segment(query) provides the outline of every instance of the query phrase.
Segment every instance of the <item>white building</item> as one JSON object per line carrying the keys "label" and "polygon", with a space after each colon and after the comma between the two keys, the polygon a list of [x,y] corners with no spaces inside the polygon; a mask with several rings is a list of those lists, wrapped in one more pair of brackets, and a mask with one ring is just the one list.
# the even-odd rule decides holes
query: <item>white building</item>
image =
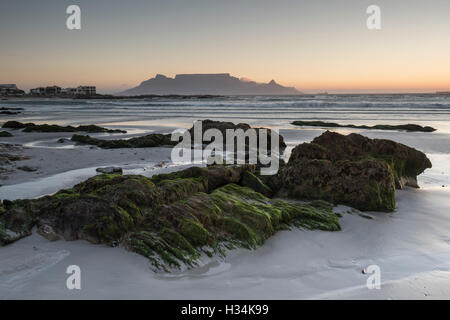
{"label": "white building", "polygon": [[18,89],[16,84],[0,84],[0,95],[23,95],[25,92],[22,90]]}
{"label": "white building", "polygon": [[77,88],[63,88],[61,92],[62,94],[71,95],[76,95],[77,93]]}
{"label": "white building", "polygon": [[77,86],[77,90],[76,94],[81,95],[95,95],[96,93],[96,87],[94,86],[79,86],[78,88]]}

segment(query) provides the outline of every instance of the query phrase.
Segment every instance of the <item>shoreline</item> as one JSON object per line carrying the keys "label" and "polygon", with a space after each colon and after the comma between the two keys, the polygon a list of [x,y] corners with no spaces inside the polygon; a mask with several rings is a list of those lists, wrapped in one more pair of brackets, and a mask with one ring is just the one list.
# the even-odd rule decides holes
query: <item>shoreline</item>
{"label": "shoreline", "polygon": [[[79,241],[70,242],[64,241],[49,242],[36,234],[0,249],[0,260],[9,262],[0,266],[0,298],[99,299],[123,298],[128,299],[178,299],[188,295],[194,299],[244,299],[250,297],[257,299],[326,299],[447,298],[450,294],[444,282],[440,282],[450,270],[450,256],[441,253],[448,252],[450,221],[446,213],[450,211],[449,195],[450,177],[450,141],[448,133],[418,133],[338,129],[333,131],[344,133],[356,132],[371,138],[385,138],[400,142],[418,149],[431,156],[433,167],[419,177],[420,190],[406,188],[397,194],[398,209],[392,214],[370,212],[362,214],[373,218],[368,220],[357,214],[345,214],[342,223],[343,230],[334,234],[318,231],[291,230],[278,232],[256,251],[234,250],[224,259],[214,257],[195,269],[170,275],[152,272],[145,258],[119,248],[111,248]],[[142,173],[144,168],[148,170],[146,174],[168,172],[180,168],[170,166],[170,148],[132,149],[102,149],[86,146],[74,146],[69,142],[61,144],[56,141],[61,137],[70,138],[73,133],[24,133],[12,130],[14,137],[0,139],[0,143],[25,145],[22,154],[30,159],[16,162],[17,166],[39,167],[37,172],[14,171],[8,180],[1,181],[0,194],[4,187],[28,189],[22,183],[46,184],[54,178],[51,194],[63,187],[68,188],[90,176],[96,175],[95,167],[120,166],[128,173]],[[192,118],[182,118],[147,121],[136,116],[128,122],[92,119],[92,123],[108,127],[126,129],[130,134],[100,134],[94,136],[106,139],[127,138],[155,132],[169,132],[176,127],[187,126]],[[278,123],[256,120],[270,128],[279,127],[288,144],[287,153],[295,145],[310,141],[326,130],[296,128],[285,121]],[[80,292],[74,293],[65,289],[65,266],[79,263],[87,276]],[[382,271],[382,290],[371,291],[365,288],[366,275],[361,274],[362,269],[373,263],[381,265]],[[13,118],[22,121],[27,114]],[[60,121],[56,119],[42,122],[53,123]],[[337,210],[346,211],[346,207],[338,206]],[[154,166],[164,161],[163,168]],[[66,180],[61,177],[65,172],[68,176]],[[83,121],[72,120],[77,125]]]}

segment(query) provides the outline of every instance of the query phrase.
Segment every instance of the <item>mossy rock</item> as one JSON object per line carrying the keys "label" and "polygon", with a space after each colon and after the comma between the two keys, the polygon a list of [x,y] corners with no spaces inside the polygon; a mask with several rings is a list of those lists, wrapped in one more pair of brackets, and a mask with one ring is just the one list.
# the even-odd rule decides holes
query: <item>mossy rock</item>
{"label": "mossy rock", "polygon": [[[246,168],[203,168],[152,178],[135,175],[122,175],[106,174],[95,176],[69,189],[61,190],[53,195],[29,200],[4,201],[0,207],[0,244],[5,245],[31,233],[33,226],[50,226],[56,235],[68,240],[84,239],[94,243],[101,243],[111,245],[122,243],[129,249],[147,257],[156,269],[168,270],[184,266],[196,266],[203,253],[209,256],[215,253],[221,255],[225,253],[224,248],[241,247],[251,249],[257,248],[278,231],[293,226],[314,230],[315,229],[335,231],[340,229],[339,222],[330,204],[312,205],[269,198],[251,188],[237,184]],[[211,185],[222,185],[217,188],[211,189]],[[212,183],[208,179],[215,179]]]}
{"label": "mossy rock", "polygon": [[263,181],[250,171],[246,171],[243,175],[240,183],[243,187],[244,186],[248,187],[268,197],[273,196],[273,192],[270,187],[267,186]]}

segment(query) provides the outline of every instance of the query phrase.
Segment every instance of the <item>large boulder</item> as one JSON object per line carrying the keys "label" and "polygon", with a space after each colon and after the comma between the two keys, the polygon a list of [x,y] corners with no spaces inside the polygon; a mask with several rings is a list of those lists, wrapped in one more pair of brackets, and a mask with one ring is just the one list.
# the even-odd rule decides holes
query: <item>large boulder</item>
{"label": "large boulder", "polygon": [[[218,121],[212,120],[206,119],[208,120],[202,120],[202,138],[204,132],[210,129],[218,129],[222,133],[224,140],[224,150],[226,149],[225,145],[226,131],[229,130],[236,130],[241,129],[245,132],[253,127],[245,123],[241,123],[235,124],[231,122]],[[271,144],[272,134],[276,134],[270,129],[264,128],[252,128],[256,130],[258,137],[258,149],[260,145],[259,138],[259,131],[263,129],[267,130],[267,148],[270,152]],[[279,153],[282,154],[286,147],[286,145],[282,136],[278,134],[279,149]],[[189,129],[191,136],[193,142],[194,140],[194,131],[195,125]],[[210,143],[209,141],[204,141],[204,146]],[[246,140],[246,146],[248,149],[248,140]]]}
{"label": "large boulder", "polygon": [[289,161],[286,166],[282,167],[276,176],[263,179],[274,190],[278,190],[278,195],[299,199],[323,199],[336,204],[345,204],[366,211],[393,211],[395,207],[395,188],[401,188],[405,185],[417,187],[417,175],[431,167],[431,162],[422,152],[396,142],[388,140],[372,139],[356,134],[344,135],[327,131],[309,143],[300,144],[293,149]]}
{"label": "large boulder", "polygon": [[368,157],[381,160],[387,162],[393,171],[396,185],[399,190],[404,186],[418,187],[417,180],[417,176],[422,173],[428,168],[432,167],[431,161],[427,158],[425,154],[415,149],[391,140],[381,139],[371,139],[358,134],[353,133],[348,135],[343,135],[333,132],[327,131],[320,136],[315,138],[312,143],[323,147],[328,150],[329,157],[332,161],[343,160],[354,160]]}
{"label": "large boulder", "polygon": [[[135,175],[104,174],[93,177],[69,189],[62,190],[53,195],[30,200],[3,201],[0,206],[0,245],[5,245],[30,234],[35,226],[40,234],[52,241],[62,238],[66,240],[84,239],[94,243],[113,245],[121,243],[131,250],[148,257],[156,269],[178,268],[182,264],[195,265],[203,253],[210,255],[214,253],[222,254],[224,248],[242,247],[255,248],[278,231],[293,226],[331,231],[340,230],[338,218],[332,211],[332,206],[272,200],[251,188],[238,185],[250,167],[217,166],[205,168],[191,168],[175,173],[155,176],[151,178]],[[252,182],[256,189],[261,187]]]}

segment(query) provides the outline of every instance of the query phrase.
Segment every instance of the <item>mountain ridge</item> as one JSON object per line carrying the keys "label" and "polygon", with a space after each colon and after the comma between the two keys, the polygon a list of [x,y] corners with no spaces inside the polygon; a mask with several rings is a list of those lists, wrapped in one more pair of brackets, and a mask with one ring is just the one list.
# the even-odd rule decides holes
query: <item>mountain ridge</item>
{"label": "mountain ridge", "polygon": [[267,83],[258,83],[254,81],[243,80],[232,76],[228,73],[215,73],[213,74],[177,74],[173,79],[162,74],[156,74],[156,76],[142,82],[136,87],[117,93],[120,95],[144,95],[149,94],[168,95],[172,94],[189,95],[209,94],[214,95],[261,95],[302,94],[295,87],[286,87],[278,84],[274,79]]}

